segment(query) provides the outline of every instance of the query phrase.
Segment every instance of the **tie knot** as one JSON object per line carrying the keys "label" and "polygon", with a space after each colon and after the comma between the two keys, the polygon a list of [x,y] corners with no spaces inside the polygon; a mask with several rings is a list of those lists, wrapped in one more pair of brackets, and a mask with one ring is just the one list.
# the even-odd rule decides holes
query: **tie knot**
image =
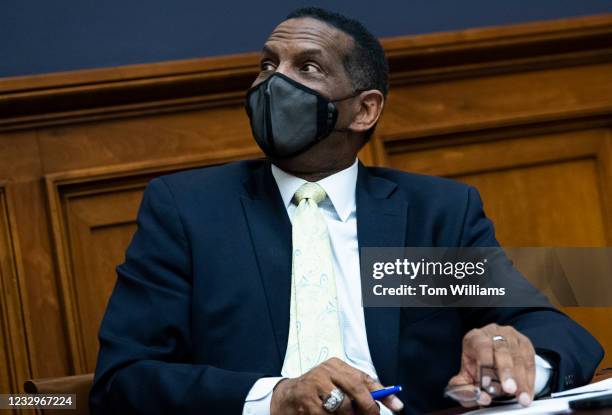
{"label": "tie knot", "polygon": [[311,182],[306,182],[297,190],[294,197],[297,204],[299,205],[300,202],[305,199],[311,199],[317,204],[324,200],[327,196],[325,191],[319,184]]}

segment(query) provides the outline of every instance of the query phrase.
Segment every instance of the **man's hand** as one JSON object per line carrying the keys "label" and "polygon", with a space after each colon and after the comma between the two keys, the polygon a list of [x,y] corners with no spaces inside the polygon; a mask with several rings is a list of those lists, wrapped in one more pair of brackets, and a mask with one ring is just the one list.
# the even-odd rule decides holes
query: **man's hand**
{"label": "man's hand", "polygon": [[[449,381],[449,386],[465,384],[481,385],[480,368],[484,366],[495,367],[504,392],[515,395],[521,405],[527,406],[533,401],[535,374],[535,352],[531,341],[525,336],[510,326],[499,326],[495,324],[491,324],[479,329],[474,329],[467,333],[463,339],[463,346],[460,372]],[[477,403],[471,403],[463,404],[464,406],[487,405],[491,404],[491,396],[485,392],[481,392],[481,396]],[[483,386],[487,386],[490,380],[485,377],[482,381]],[[503,340],[493,341],[494,336],[502,336]]]}
{"label": "man's hand", "polygon": [[[276,386],[272,396],[270,415],[283,415],[304,414],[315,415],[330,415],[321,405],[333,389],[338,388],[342,390],[346,396],[340,407],[334,414],[344,414],[379,415],[379,409],[377,403],[372,399],[370,392],[384,387],[365,373],[354,368],[337,358],[331,358],[298,378],[281,380]],[[396,396],[392,395],[382,400],[384,405],[393,411],[400,411],[403,407],[402,403]]]}

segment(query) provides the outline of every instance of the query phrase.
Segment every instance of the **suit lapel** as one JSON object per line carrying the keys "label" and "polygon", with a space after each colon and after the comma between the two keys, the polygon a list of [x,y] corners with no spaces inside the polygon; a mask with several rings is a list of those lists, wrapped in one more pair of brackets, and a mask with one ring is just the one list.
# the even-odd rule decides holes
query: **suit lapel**
{"label": "suit lapel", "polygon": [[[356,192],[357,231],[360,250],[365,247],[405,247],[408,205],[405,198],[398,197],[395,183],[387,179],[369,174],[366,167],[359,163],[359,169]],[[378,375],[382,383],[388,385],[396,384],[397,373],[400,321],[400,309],[396,307],[383,308],[379,307],[366,307],[364,311],[368,343],[372,359]]]}
{"label": "suit lapel", "polygon": [[255,171],[253,175],[245,184],[248,194],[242,198],[243,207],[250,231],[250,235],[255,252],[260,275],[266,295],[268,308],[274,331],[278,352],[278,361],[279,373],[283,362],[288,340],[292,252],[291,225],[279,191],[270,169],[270,163],[266,162],[262,167]]}

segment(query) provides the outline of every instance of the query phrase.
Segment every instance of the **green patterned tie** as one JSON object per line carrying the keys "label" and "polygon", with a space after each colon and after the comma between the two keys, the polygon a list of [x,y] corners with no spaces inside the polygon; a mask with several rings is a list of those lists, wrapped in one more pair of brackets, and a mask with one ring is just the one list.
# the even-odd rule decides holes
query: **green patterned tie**
{"label": "green patterned tie", "polygon": [[293,244],[290,319],[288,345],[281,374],[286,377],[296,377],[301,375],[331,357],[343,358],[343,347],[339,321],[337,296],[330,241],[326,222],[317,205],[327,197],[325,191],[319,184],[307,182],[300,187],[293,198],[297,206],[293,216],[292,240]]}

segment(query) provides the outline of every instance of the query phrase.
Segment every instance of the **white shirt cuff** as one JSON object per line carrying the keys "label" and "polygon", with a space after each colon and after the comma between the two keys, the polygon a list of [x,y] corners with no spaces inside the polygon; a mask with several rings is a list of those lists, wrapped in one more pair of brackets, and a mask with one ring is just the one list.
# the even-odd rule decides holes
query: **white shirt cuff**
{"label": "white shirt cuff", "polygon": [[535,366],[536,374],[535,372],[534,392],[534,396],[536,396],[542,392],[549,382],[552,371],[552,367],[549,362],[544,359],[537,354],[535,357]]}
{"label": "white shirt cuff", "polygon": [[262,378],[256,381],[250,390],[246,398],[242,414],[245,415],[270,415],[270,407],[273,390],[277,383],[284,378],[282,377],[270,377],[268,378]]}

